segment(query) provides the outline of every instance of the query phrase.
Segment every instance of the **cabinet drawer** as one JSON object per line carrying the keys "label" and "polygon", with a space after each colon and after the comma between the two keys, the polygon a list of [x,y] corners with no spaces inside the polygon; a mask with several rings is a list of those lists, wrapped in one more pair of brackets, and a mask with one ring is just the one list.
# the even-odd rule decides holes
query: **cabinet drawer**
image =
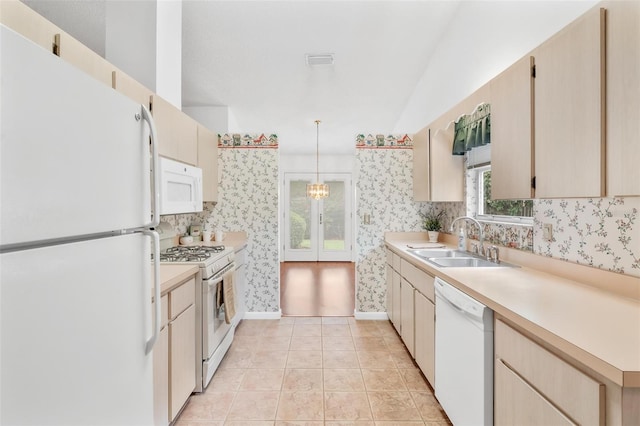
{"label": "cabinet drawer", "polygon": [[401,275],[415,287],[420,292],[433,302],[435,302],[434,285],[434,277],[419,269],[410,263],[403,259],[401,261]]}
{"label": "cabinet drawer", "polygon": [[392,253],[392,261],[393,269],[399,272],[400,272],[401,264],[401,260],[400,256],[394,253]]}
{"label": "cabinet drawer", "polygon": [[599,425],[604,424],[605,406],[605,386],[588,376],[510,327],[500,320],[496,320],[495,329],[495,356],[498,361],[502,360],[506,365],[557,407],[575,422],[584,425]]}
{"label": "cabinet drawer", "polygon": [[168,295],[164,295],[161,299],[161,329],[164,328],[167,324],[169,319],[168,310]]}
{"label": "cabinet drawer", "polygon": [[191,278],[182,285],[170,292],[170,318],[173,320],[182,312],[187,309],[190,305],[194,304],[195,298],[195,278]]}
{"label": "cabinet drawer", "polygon": [[548,401],[500,360],[497,360],[495,366],[495,385],[496,389],[495,412],[495,426],[506,425],[576,425],[551,403]]}

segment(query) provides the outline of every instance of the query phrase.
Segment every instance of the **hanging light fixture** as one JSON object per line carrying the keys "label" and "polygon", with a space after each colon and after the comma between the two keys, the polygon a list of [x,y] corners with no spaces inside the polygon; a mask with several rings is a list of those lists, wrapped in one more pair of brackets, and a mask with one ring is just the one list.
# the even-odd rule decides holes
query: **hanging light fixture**
{"label": "hanging light fixture", "polygon": [[319,176],[319,128],[320,120],[315,120],[316,125],[317,129],[316,164],[316,183],[312,184],[307,184],[307,189],[306,191],[307,197],[312,198],[318,200],[329,196],[329,184],[320,183]]}

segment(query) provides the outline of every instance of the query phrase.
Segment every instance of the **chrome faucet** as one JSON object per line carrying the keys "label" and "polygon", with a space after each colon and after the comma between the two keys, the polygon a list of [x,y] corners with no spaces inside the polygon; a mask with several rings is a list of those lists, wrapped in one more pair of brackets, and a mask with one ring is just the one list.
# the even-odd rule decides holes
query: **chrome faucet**
{"label": "chrome faucet", "polygon": [[479,248],[478,246],[479,255],[483,256],[485,255],[484,240],[484,236],[482,227],[480,223],[475,219],[469,216],[462,216],[453,220],[450,227],[450,232],[453,232],[455,223],[460,220],[468,220],[474,223],[478,227],[479,233]]}

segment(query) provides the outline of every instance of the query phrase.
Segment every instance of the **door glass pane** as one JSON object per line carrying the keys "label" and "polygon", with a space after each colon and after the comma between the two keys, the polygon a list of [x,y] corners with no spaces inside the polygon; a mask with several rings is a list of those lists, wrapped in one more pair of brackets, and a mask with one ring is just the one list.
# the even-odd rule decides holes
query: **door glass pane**
{"label": "door glass pane", "polygon": [[345,250],[346,243],[345,236],[345,185],[344,181],[325,181],[329,186],[330,190],[330,194],[328,198],[324,199],[323,206],[323,232],[324,237],[323,246],[324,250]]}
{"label": "door glass pane", "polygon": [[311,245],[310,239],[311,223],[311,199],[307,198],[306,193],[306,185],[311,182],[304,180],[290,180],[290,215],[290,249],[310,249]]}

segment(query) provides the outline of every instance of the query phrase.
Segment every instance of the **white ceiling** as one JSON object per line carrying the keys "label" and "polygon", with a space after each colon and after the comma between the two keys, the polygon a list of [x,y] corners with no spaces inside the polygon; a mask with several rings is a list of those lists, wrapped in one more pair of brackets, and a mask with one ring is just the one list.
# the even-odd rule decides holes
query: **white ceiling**
{"label": "white ceiling", "polygon": [[[277,133],[283,153],[309,153],[315,151],[315,119],[322,120],[320,131],[321,152],[353,153],[357,133],[384,133],[415,132],[462,98],[590,6],[594,2],[552,2],[414,1],[241,1],[183,0],[182,89],[182,106],[229,106],[229,131]],[[102,55],[105,44],[105,0],[24,0],[27,4]],[[334,53],[334,66],[311,68],[304,63],[307,53]],[[509,54],[496,57],[468,54],[478,48],[500,54],[507,48]]]}

